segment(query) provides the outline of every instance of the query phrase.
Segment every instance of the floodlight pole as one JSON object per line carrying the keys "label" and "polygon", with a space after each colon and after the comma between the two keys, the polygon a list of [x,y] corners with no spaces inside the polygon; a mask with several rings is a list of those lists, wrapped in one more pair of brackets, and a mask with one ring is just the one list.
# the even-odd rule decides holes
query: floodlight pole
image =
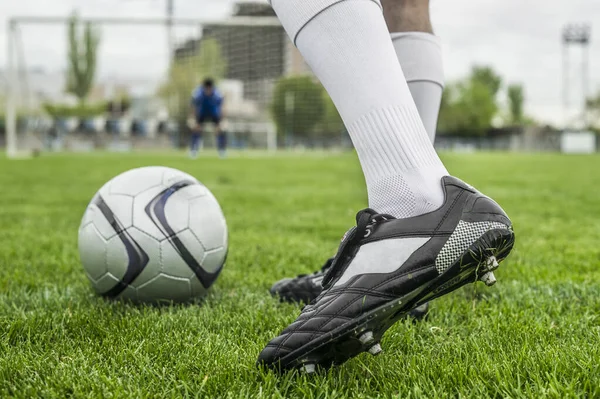
{"label": "floodlight pole", "polygon": [[7,155],[9,158],[16,157],[17,153],[17,138],[16,95],[16,82],[17,84],[15,69],[15,52],[14,50],[15,42],[16,22],[12,20],[8,22],[7,31],[7,73],[6,88],[7,92],[6,107],[6,123],[5,127],[6,137],[6,145]]}
{"label": "floodlight pole", "polygon": [[569,112],[569,100],[570,96],[569,85],[569,46],[565,42],[563,36],[562,47],[562,56],[563,60],[562,65],[562,105],[563,107],[562,112],[564,127],[563,125],[564,130],[568,128]]}
{"label": "floodlight pole", "polygon": [[584,99],[583,106],[583,116],[585,125],[585,129],[589,127],[589,121],[587,109],[587,104],[589,97],[590,74],[589,65],[589,39],[588,42],[582,46],[583,57],[582,62],[583,95]]}
{"label": "floodlight pole", "polygon": [[587,128],[588,121],[587,116],[587,109],[586,105],[589,91],[588,92],[590,79],[589,72],[589,49],[591,38],[591,26],[584,24],[569,24],[564,27],[562,34],[563,56],[563,101],[565,124],[565,128],[568,128],[569,88],[569,47],[575,45],[580,45],[582,49],[581,74],[583,102],[582,119]]}

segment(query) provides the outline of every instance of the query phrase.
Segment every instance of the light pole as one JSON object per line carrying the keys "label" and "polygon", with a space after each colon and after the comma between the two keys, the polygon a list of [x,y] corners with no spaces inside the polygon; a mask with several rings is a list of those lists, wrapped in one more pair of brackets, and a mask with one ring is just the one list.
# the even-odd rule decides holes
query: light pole
{"label": "light pole", "polygon": [[586,104],[588,96],[588,90],[590,78],[589,75],[589,47],[591,39],[591,26],[588,24],[568,24],[563,29],[562,35],[563,57],[563,109],[565,121],[565,129],[569,123],[568,117],[569,101],[569,48],[572,46],[581,46],[582,50],[581,70],[583,106],[582,120],[587,127],[587,119]]}

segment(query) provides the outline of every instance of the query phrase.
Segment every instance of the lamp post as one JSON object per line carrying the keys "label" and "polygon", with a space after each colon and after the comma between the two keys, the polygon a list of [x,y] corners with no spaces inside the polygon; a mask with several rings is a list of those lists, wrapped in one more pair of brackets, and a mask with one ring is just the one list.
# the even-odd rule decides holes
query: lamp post
{"label": "lamp post", "polygon": [[583,105],[582,119],[585,125],[587,125],[587,119],[586,104],[588,96],[588,91],[590,78],[589,73],[589,49],[591,38],[591,25],[587,24],[568,24],[563,29],[561,38],[563,50],[563,106],[565,129],[569,123],[568,111],[569,107],[569,65],[569,49],[573,46],[580,46],[582,50],[581,70]]}

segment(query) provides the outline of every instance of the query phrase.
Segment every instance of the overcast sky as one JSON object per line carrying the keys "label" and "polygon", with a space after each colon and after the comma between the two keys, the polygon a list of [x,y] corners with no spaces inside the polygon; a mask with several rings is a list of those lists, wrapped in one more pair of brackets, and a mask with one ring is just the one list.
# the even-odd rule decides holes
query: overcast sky
{"label": "overcast sky", "polygon": [[[465,75],[473,63],[491,65],[503,76],[506,82],[519,82],[525,85],[527,100],[527,112],[539,119],[558,122],[562,114],[561,95],[561,54],[560,33],[565,23],[600,21],[600,2],[594,0],[432,0],[432,17],[436,32],[443,39],[447,80],[452,80]],[[100,71],[102,77],[115,76],[134,77],[141,80],[157,80],[164,73],[167,57],[164,30],[158,27],[137,29],[122,27],[112,27],[103,29],[102,53]],[[6,22],[11,15],[64,16],[76,9],[84,16],[163,17],[165,10],[165,0],[0,0],[0,69],[6,63]],[[49,71],[59,71],[64,68],[65,50],[63,28],[26,26],[22,29],[26,60],[29,66],[40,66]],[[226,16],[234,0],[175,0],[177,16],[186,18],[213,19]],[[590,50],[591,92],[600,89],[600,36],[594,32]],[[581,84],[574,72],[580,61],[580,52],[574,51],[571,58],[573,66],[572,93],[574,102],[581,92]],[[194,29],[179,28],[176,37],[181,40],[194,34]],[[596,28],[600,30],[600,22]]]}

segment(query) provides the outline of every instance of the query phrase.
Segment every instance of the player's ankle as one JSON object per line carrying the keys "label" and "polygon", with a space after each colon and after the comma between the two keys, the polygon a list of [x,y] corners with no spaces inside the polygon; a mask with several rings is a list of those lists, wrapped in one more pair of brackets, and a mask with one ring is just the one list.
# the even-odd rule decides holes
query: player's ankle
{"label": "player's ankle", "polygon": [[401,175],[389,176],[370,184],[368,188],[370,207],[378,212],[392,215],[397,218],[406,218],[413,217],[437,210],[443,205],[445,198],[441,182],[441,178],[447,174],[446,169],[430,166],[405,172]]}

